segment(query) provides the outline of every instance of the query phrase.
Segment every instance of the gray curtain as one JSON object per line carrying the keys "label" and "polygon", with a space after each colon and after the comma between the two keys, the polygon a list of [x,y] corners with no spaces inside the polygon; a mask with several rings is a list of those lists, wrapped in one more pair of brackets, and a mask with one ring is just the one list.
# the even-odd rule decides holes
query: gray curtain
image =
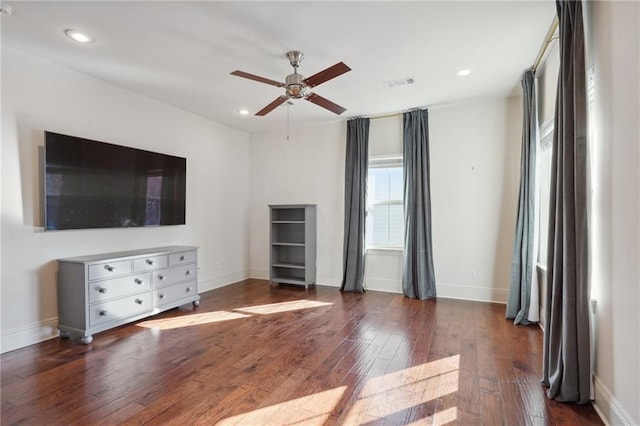
{"label": "gray curtain", "polygon": [[343,257],[343,276],[341,286],[341,291],[364,292],[365,246],[366,194],[368,155],[368,141],[370,120],[366,118],[357,118],[347,121],[347,132],[345,170],[345,215]]}
{"label": "gray curtain", "polygon": [[531,318],[530,314],[532,290],[538,291],[535,281],[536,266],[536,244],[534,244],[536,228],[536,158],[538,135],[537,105],[535,95],[534,71],[530,69],[525,71],[521,79],[523,91],[523,121],[519,197],[517,217],[513,249],[509,296],[506,311],[506,318],[513,319],[515,324],[528,325],[539,318]]}
{"label": "gray curtain", "polygon": [[587,271],[588,267],[586,181],[586,138],[587,134],[584,41],[582,6],[580,1],[556,0],[559,23],[560,65],[555,113],[550,206],[547,289],[543,361],[543,385],[548,386],[547,395],[556,400],[583,403],[589,402],[591,377]]}
{"label": "gray curtain", "polygon": [[404,127],[403,154],[405,235],[404,248],[402,282],[404,295],[410,298],[426,299],[436,297],[436,287],[432,251],[431,206],[430,194],[428,110],[413,110],[403,114]]}

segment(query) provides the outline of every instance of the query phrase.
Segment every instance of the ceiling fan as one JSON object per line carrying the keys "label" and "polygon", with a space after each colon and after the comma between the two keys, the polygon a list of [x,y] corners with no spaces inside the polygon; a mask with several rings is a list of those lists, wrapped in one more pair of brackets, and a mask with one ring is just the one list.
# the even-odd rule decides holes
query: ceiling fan
{"label": "ceiling fan", "polygon": [[285,95],[280,96],[255,114],[257,116],[264,116],[289,99],[305,99],[336,114],[342,114],[346,109],[308,90],[340,75],[352,70],[347,66],[342,61],[307,78],[305,78],[296,72],[304,56],[302,52],[298,51],[290,51],[285,54],[294,70],[294,72],[286,77],[285,83],[280,82],[237,70],[231,73],[232,75],[249,79],[278,87],[285,87]]}

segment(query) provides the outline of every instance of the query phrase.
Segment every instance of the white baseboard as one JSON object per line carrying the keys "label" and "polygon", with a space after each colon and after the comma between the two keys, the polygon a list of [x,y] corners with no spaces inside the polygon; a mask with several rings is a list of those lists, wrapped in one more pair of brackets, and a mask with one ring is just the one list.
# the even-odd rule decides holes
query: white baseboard
{"label": "white baseboard", "polygon": [[635,425],[637,424],[626,411],[615,397],[599,378],[599,377],[594,374],[595,399],[592,404],[598,414],[606,425]]}
{"label": "white baseboard", "polygon": [[250,274],[248,270],[242,270],[218,275],[208,278],[199,278],[198,284],[198,288],[199,292],[202,292],[225,286],[249,278]]}
{"label": "white baseboard", "polygon": [[[488,302],[506,304],[508,297],[508,290],[493,288],[451,285],[436,283],[437,297],[475,301]],[[368,290],[403,294],[401,281],[397,280],[370,278],[367,278],[365,287]]]}
{"label": "white baseboard", "polygon": [[[506,304],[508,297],[508,290],[504,289],[452,285],[436,283],[437,297],[475,301],[498,303]],[[402,283],[398,280],[366,278],[366,289],[370,290],[402,294]]]}
{"label": "white baseboard", "polygon": [[[333,287],[340,287],[340,279],[329,277],[318,276],[316,280],[317,285]],[[269,270],[254,269],[250,269],[248,273],[250,278],[255,279],[269,280]]]}
{"label": "white baseboard", "polygon": [[269,280],[269,270],[251,269],[249,271],[249,278],[258,279]]}
{"label": "white baseboard", "polygon": [[322,276],[318,276],[316,282],[318,285],[339,288],[341,285],[341,278],[339,279],[331,277]]}
{"label": "white baseboard", "polygon": [[506,304],[508,297],[508,290],[488,287],[477,287],[442,284],[439,283],[436,285],[438,297],[456,299],[475,301],[497,303]]}
{"label": "white baseboard", "polygon": [[368,290],[401,294],[402,294],[402,285],[401,281],[397,280],[386,279],[380,278],[365,278],[365,288]]}
{"label": "white baseboard", "polygon": [[0,353],[4,353],[57,337],[59,333],[57,329],[58,321],[58,317],[55,317],[26,326],[15,328],[10,330],[2,331],[0,347]]}

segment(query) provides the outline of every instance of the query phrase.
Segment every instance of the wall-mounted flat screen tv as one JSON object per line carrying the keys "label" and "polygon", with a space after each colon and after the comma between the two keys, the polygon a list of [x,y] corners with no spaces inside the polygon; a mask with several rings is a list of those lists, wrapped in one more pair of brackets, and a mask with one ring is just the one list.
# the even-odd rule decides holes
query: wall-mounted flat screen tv
{"label": "wall-mounted flat screen tv", "polygon": [[45,230],[127,227],[137,227],[185,224],[186,159],[179,157],[49,132],[45,132],[45,171],[44,176]]}

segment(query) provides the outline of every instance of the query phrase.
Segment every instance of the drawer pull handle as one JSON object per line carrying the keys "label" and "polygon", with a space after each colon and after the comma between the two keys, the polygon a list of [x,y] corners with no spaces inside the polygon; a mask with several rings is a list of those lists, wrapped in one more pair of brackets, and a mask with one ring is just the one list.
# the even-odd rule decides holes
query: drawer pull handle
{"label": "drawer pull handle", "polygon": [[107,292],[107,288],[103,287],[99,287],[101,288],[98,288],[98,292],[103,294]]}
{"label": "drawer pull handle", "polygon": [[160,280],[164,280],[165,278],[166,277],[162,275],[158,275],[158,279]]}
{"label": "drawer pull handle", "polygon": [[104,268],[109,272],[113,272],[115,268],[115,267],[109,265],[105,265]]}
{"label": "drawer pull handle", "polygon": [[164,299],[165,297],[165,295],[163,294],[159,294],[159,299]]}
{"label": "drawer pull handle", "polygon": [[143,300],[139,299],[135,299],[135,303],[141,305],[143,304]]}
{"label": "drawer pull handle", "polygon": [[186,270],[185,275],[190,275],[191,274],[191,270]]}
{"label": "drawer pull handle", "polygon": [[99,312],[99,315],[102,316],[107,316],[108,312],[105,310],[103,310]]}
{"label": "drawer pull handle", "polygon": [[155,261],[150,259],[147,259],[146,262],[148,265],[154,265],[155,263]]}
{"label": "drawer pull handle", "polygon": [[185,260],[185,256],[183,255],[181,256],[180,256],[179,260],[182,261],[183,261]]}
{"label": "drawer pull handle", "polygon": [[138,278],[137,278],[133,281],[137,284],[140,285],[144,283],[144,281]]}
{"label": "drawer pull handle", "polygon": [[192,288],[191,287],[187,287],[186,290],[187,293],[191,292]]}

